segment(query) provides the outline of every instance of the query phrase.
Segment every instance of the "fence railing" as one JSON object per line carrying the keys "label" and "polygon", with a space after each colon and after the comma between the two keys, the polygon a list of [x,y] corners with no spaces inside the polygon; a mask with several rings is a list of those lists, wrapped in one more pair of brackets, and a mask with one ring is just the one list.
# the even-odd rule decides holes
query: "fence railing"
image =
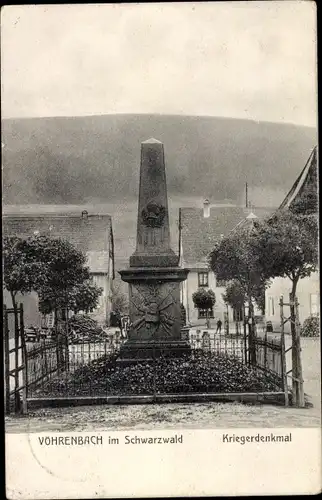
{"label": "fence railing", "polygon": [[[200,360],[207,366],[209,377],[200,381],[195,376],[184,379],[179,373],[177,379],[170,371],[181,373],[175,360],[157,358],[149,360],[147,364],[142,364],[140,360],[123,369],[118,356],[121,345],[125,340],[117,330],[114,334],[106,334],[106,338],[93,339],[85,341],[81,338],[71,340],[67,335],[60,334],[56,337],[43,339],[36,343],[25,343],[24,336],[21,337],[22,353],[22,371],[25,375],[24,385],[19,385],[26,390],[26,398],[56,397],[103,396],[117,394],[144,394],[155,395],[167,391],[171,393],[200,391],[205,392],[216,392],[216,382],[212,375],[212,370],[216,370],[216,362],[226,370],[227,358],[231,370],[233,365],[252,365],[256,368],[271,375],[278,391],[284,391],[285,367],[282,360],[285,355],[285,346],[280,338],[269,337],[266,331],[258,328],[254,337],[250,337],[248,330],[228,333],[224,331],[209,331],[205,329],[190,330],[186,327],[182,331],[182,338],[189,341],[192,350],[190,358],[192,371]],[[254,355],[250,360],[250,342],[253,342],[252,347]],[[219,392],[225,391],[218,388]]]}
{"label": "fence railing", "polygon": [[280,338],[269,339],[265,338],[255,338],[256,365],[257,367],[269,372],[273,373],[282,378],[283,374],[282,365],[283,367],[282,354],[282,346]]}
{"label": "fence railing", "polygon": [[209,351],[218,354],[226,354],[245,362],[245,353],[243,336],[231,334],[230,335],[223,332],[208,332],[208,330],[200,330],[198,329],[189,335],[190,344],[193,349],[201,349],[204,351]]}
{"label": "fence railing", "polygon": [[[191,354],[186,361],[177,363],[176,359],[161,359],[154,355],[145,364],[138,360],[124,365],[118,356],[122,343],[126,340],[118,330],[114,333],[106,331],[106,336],[90,337],[86,340],[80,335],[72,338],[64,333],[63,328],[52,337],[48,337],[34,343],[26,342],[23,321],[23,310],[21,306],[16,317],[14,331],[9,333],[8,318],[15,311],[4,308],[5,380],[5,397],[7,414],[14,403],[14,412],[22,411],[29,398],[53,397],[106,396],[117,394],[122,395],[159,394],[187,392],[222,392],[213,375],[214,371],[226,370],[227,365],[233,374],[236,366],[249,365],[269,375],[279,391],[285,393],[285,405],[288,400],[287,373],[285,354],[291,347],[285,350],[285,341],[284,334],[270,334],[264,326],[257,323],[254,334],[250,335],[248,325],[239,325],[238,329],[232,325],[228,331],[182,328],[182,338],[188,341],[191,347]],[[198,370],[201,365],[206,368],[204,379],[199,381],[197,375]],[[188,366],[187,372],[182,372],[181,364]]]}
{"label": "fence railing", "polygon": [[[36,345],[29,347],[27,351],[27,369],[28,373],[27,394],[28,398],[50,397],[94,397],[115,395],[153,395],[170,393],[191,392],[211,393],[216,392],[235,391],[230,388],[231,384],[223,385],[229,389],[223,389],[213,376],[220,365],[220,370],[231,370],[232,375],[236,366],[249,365],[249,360],[245,346],[245,339],[243,335],[229,334],[198,329],[190,332],[186,327],[182,332],[182,338],[188,340],[192,350],[187,362],[191,364],[192,373],[196,368],[196,374],[186,376],[175,359],[153,357],[144,363],[140,360],[132,360],[128,365],[118,358],[120,348],[124,340],[119,334],[107,336],[105,340],[68,342],[66,336],[52,341],[45,340]],[[275,339],[268,339],[264,336],[255,338],[256,368],[271,375],[270,379],[276,388],[271,390],[283,391],[282,343]],[[199,380],[196,367],[205,365],[208,375]],[[238,383],[233,383],[232,387],[238,387]],[[256,387],[256,375],[254,381]]]}
{"label": "fence railing", "polygon": [[53,376],[57,374],[58,376],[68,370],[69,359],[68,348],[65,338],[59,341],[53,340],[41,340],[38,344],[29,346],[26,349],[26,362],[27,384],[27,389],[28,395],[37,387],[42,386]]}
{"label": "fence railing", "polygon": [[[90,365],[95,369],[94,365],[95,361],[112,358],[116,356],[123,341],[119,332],[112,336],[108,336],[104,341],[86,341],[70,342],[67,336],[61,335],[54,339],[40,341],[38,344],[28,347],[26,353],[26,366],[28,375],[27,386],[27,397],[33,397],[40,394],[49,393],[54,386],[57,388],[66,386],[69,382],[69,392],[77,394],[77,384],[70,384],[71,376],[76,373],[87,369]],[[94,386],[95,380],[92,380]]]}

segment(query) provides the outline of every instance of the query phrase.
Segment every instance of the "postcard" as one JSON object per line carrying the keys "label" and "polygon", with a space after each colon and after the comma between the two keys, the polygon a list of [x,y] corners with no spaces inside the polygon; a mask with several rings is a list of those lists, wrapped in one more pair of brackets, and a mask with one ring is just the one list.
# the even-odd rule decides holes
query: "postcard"
{"label": "postcard", "polygon": [[46,499],[185,497],[315,494],[321,491],[321,402],[318,169],[316,8],[314,2],[288,1],[32,5],[6,6],[2,9],[1,28],[3,215],[3,313],[6,494],[11,500]]}

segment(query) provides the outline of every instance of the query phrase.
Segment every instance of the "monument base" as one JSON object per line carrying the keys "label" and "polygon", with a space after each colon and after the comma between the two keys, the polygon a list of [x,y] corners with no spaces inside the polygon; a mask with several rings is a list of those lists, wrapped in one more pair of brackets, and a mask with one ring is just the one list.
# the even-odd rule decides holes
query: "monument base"
{"label": "monument base", "polygon": [[142,361],[149,362],[161,357],[170,358],[179,358],[189,356],[191,353],[191,347],[189,343],[183,340],[171,341],[159,341],[155,342],[151,341],[133,341],[127,340],[121,347],[119,356],[116,362],[121,364],[135,363]]}

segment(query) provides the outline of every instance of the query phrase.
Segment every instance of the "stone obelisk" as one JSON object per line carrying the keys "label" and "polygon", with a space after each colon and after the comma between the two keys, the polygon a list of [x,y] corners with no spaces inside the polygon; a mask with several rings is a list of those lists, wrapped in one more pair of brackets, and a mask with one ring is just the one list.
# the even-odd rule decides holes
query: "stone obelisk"
{"label": "stone obelisk", "polygon": [[179,258],[170,247],[170,236],[168,206],[165,167],[163,143],[154,139],[150,139],[141,143],[140,187],[139,192],[136,250],[130,258],[130,264],[129,268],[120,272],[122,280],[129,283],[130,323],[129,337],[122,347],[120,355],[120,359],[147,359],[157,356],[179,356],[190,351],[190,347],[187,341],[181,339],[180,283],[187,278],[188,270],[178,267]]}

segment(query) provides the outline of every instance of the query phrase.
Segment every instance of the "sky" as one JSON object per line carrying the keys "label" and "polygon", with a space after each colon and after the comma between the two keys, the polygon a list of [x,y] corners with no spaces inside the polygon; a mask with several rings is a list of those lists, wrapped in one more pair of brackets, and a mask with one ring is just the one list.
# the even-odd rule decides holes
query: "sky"
{"label": "sky", "polygon": [[137,4],[103,4],[6,6],[1,10],[2,106],[2,118],[85,115],[125,113],[153,113],[220,116],[317,126],[316,68],[316,10],[314,2],[286,1],[179,3]]}

